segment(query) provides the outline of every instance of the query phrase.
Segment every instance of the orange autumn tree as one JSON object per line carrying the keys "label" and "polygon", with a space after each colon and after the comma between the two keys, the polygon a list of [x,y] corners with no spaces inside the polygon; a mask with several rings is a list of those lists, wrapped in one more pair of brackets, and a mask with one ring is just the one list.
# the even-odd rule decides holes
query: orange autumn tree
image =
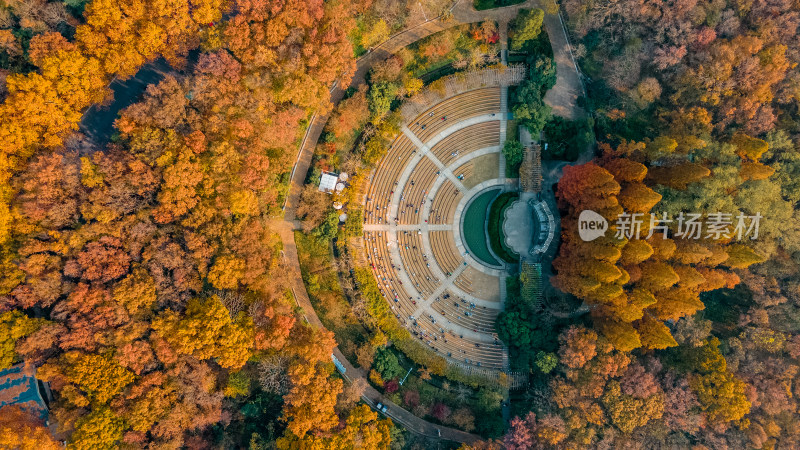
{"label": "orange autumn tree", "polygon": [[[351,46],[346,36],[354,24],[352,12],[355,5],[340,1],[324,2],[320,0],[290,0],[274,4],[266,9],[260,1],[248,0],[235,0],[234,6],[238,12],[226,25],[223,32],[226,47],[254,74],[266,71],[271,74],[270,83],[276,88],[274,93],[277,103],[292,103],[302,108],[315,109],[329,109],[329,86],[342,76],[342,86],[349,85],[349,76],[355,69]],[[304,52],[303,58],[297,57],[297,52],[301,47]]]}
{"label": "orange autumn tree", "polygon": [[[50,411],[75,447],[113,448],[119,446],[177,448],[194,445],[207,427],[229,419],[223,391],[230,371],[260,357],[285,357],[290,390],[283,409],[288,433],[300,438],[328,433],[341,423],[334,407],[342,382],[331,377],[332,336],[308,331],[293,309],[279,257],[281,244],[265,213],[278,208],[282,197],[281,174],[288,172],[295,158],[299,123],[311,108],[324,106],[329,84],[355,67],[346,33],[351,19],[349,4],[331,2],[255,3],[236,12],[255,32],[242,47],[211,23],[219,21],[225,4],[212,0],[184,2],[91,2],[73,43],[51,33],[32,40],[32,58],[43,70],[9,78],[10,90],[0,120],[1,153],[0,168],[5,176],[0,197],[12,206],[1,212],[15,245],[2,247],[2,313],[45,315],[49,320],[20,331],[2,354],[37,361],[41,377],[50,381],[58,399]],[[190,72],[149,86],[143,100],[123,111],[116,125],[121,137],[106,148],[79,156],[59,146],[63,137],[74,129],[83,108],[106,98],[105,88],[112,76],[134,74],[139,65],[161,54],[180,68],[180,56],[198,43],[198,34],[208,35],[211,53],[200,54]],[[255,47],[253,60],[236,59]],[[272,52],[278,58],[269,63],[260,58]]]}
{"label": "orange autumn tree", "polygon": [[569,436],[569,440],[587,446],[600,435],[608,433],[608,428],[615,428],[624,433],[629,433],[635,429],[661,417],[664,411],[665,395],[654,376],[646,371],[628,353],[617,350],[608,340],[592,331],[579,326],[571,326],[560,335],[560,371],[551,379],[552,398],[564,419],[564,432]]}
{"label": "orange autumn tree", "polygon": [[[70,442],[79,446],[153,445],[177,449],[185,444],[185,439],[224,419],[223,386],[230,368],[243,366],[251,356],[278,355],[292,361],[287,373],[291,387],[284,410],[290,434],[325,433],[340,423],[334,408],[342,383],[329,377],[332,337],[308,337],[293,310],[278,257],[281,243],[263,212],[279,205],[278,176],[289,169],[295,152],[296,122],[305,113],[294,105],[273,103],[271,84],[258,91],[242,78],[242,68],[225,50],[200,56],[192,76],[168,79],[150,88],[144,100],[125,111],[118,123],[122,140],[102,151],[81,158],[60,148],[48,155],[34,155],[23,172],[14,178],[18,241],[17,260],[2,274],[9,293],[3,307],[44,311],[52,320],[18,340],[15,353],[43,364],[40,373],[59,395],[52,416],[71,433]],[[108,385],[102,385],[100,373],[106,373]]]}
{"label": "orange autumn tree", "polygon": [[49,32],[33,36],[30,45],[32,62],[39,67],[39,71],[23,74],[11,74],[6,79],[8,93],[0,108],[0,185],[0,243],[8,240],[11,214],[8,204],[12,191],[8,185],[11,176],[23,168],[26,160],[39,148],[51,148],[60,145],[68,134],[76,130],[84,109],[105,99],[108,94],[107,86],[114,76],[125,78],[134,74],[140,66],[162,55],[171,62],[178,63],[187,52],[198,45],[201,28],[221,18],[224,6],[223,2],[216,0],[201,0],[166,3],[154,0],[143,0],[131,3],[104,1],[89,2],[84,13],[85,23],[76,27],[74,42],[68,42],[58,32]]}
{"label": "orange autumn tree", "polygon": [[[662,197],[646,185],[647,167],[633,159],[645,148],[643,144],[624,142],[615,150],[603,145],[604,156],[596,162],[565,168],[556,193],[561,208],[569,212],[562,220],[562,243],[559,254],[553,263],[557,273],[553,280],[555,286],[580,298],[590,305],[599,331],[619,350],[627,351],[641,346],[654,349],[661,349],[677,345],[664,321],[691,315],[704,307],[699,298],[699,293],[739,283],[737,275],[715,268],[729,257],[732,247],[727,251],[714,242],[671,238],[658,228],[651,229],[650,211]],[[604,236],[590,242],[583,242],[578,235],[577,215],[586,208],[595,211],[607,220],[610,228]],[[640,214],[639,239],[634,238],[632,214]],[[629,214],[627,222],[618,222],[621,213]]]}
{"label": "orange autumn tree", "polygon": [[63,447],[53,439],[48,430],[44,425],[41,420],[37,420],[32,414],[15,405],[6,405],[0,409],[0,448],[19,449],[56,450]]}

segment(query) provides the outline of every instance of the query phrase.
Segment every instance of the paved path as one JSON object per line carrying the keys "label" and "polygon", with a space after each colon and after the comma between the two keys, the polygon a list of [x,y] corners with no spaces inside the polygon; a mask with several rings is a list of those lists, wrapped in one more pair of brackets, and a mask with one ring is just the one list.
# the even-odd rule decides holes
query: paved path
{"label": "paved path", "polygon": [[[574,120],[585,116],[585,112],[577,105],[577,99],[581,96],[585,96],[585,91],[579,73],[579,69],[572,53],[567,32],[560,14],[544,14],[544,26],[552,46],[557,72],[556,84],[546,93],[544,100],[552,109],[555,115]],[[545,11],[549,10],[547,5],[556,0],[540,0],[536,4]]]}

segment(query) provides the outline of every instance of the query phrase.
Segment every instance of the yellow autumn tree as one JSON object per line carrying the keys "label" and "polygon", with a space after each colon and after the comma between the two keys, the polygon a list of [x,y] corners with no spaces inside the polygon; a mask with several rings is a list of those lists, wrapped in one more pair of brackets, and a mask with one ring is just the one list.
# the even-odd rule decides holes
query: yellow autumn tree
{"label": "yellow autumn tree", "polygon": [[673,347],[678,345],[665,324],[653,318],[648,314],[645,314],[637,326],[637,332],[638,332],[643,346],[650,349],[664,349],[669,347]]}
{"label": "yellow autumn tree", "polygon": [[244,260],[230,255],[223,255],[216,259],[209,272],[208,277],[210,283],[217,289],[236,289],[240,281],[244,275],[246,264]]}
{"label": "yellow autumn tree", "polygon": [[229,312],[216,295],[204,300],[196,298],[188,302],[184,313],[168,310],[160,314],[153,322],[153,329],[179,354],[192,355],[199,359],[215,358],[221,366],[227,368],[238,368],[244,365],[249,358],[253,347],[254,329],[252,319],[242,314],[234,320],[230,316]]}
{"label": "yellow autumn tree", "polygon": [[70,352],[64,355],[66,366],[65,374],[68,381],[72,383],[86,394],[91,401],[97,404],[104,404],[108,402],[118,394],[135,379],[135,374],[118,364],[109,353],[103,354],[85,354],[77,352]]}
{"label": "yellow autumn tree", "polygon": [[390,419],[379,419],[377,413],[373,411],[367,406],[362,404],[350,410],[343,429],[337,431],[330,436],[307,435],[302,439],[298,439],[295,435],[282,438],[277,441],[278,449],[295,449],[346,450],[356,448],[374,450],[390,448],[391,438],[390,434],[392,425]]}
{"label": "yellow autumn tree", "polygon": [[319,365],[310,379],[305,383],[295,383],[284,398],[285,404],[283,412],[283,416],[287,423],[287,430],[298,438],[303,438],[308,433],[313,430],[325,432],[331,430],[339,421],[334,409],[336,404],[338,394],[341,392],[343,383],[341,379],[335,379],[330,377],[329,369]]}

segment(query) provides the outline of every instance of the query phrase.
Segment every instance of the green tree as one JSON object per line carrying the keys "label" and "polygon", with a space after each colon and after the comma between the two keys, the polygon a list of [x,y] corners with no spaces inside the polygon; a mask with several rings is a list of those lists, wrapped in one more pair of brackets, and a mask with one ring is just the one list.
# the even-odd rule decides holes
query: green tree
{"label": "green tree", "polygon": [[539,351],[536,355],[535,365],[542,373],[547,374],[551,372],[555,368],[558,363],[558,358],[556,354],[549,352]]}
{"label": "green tree", "polygon": [[513,50],[521,50],[527,42],[538,37],[541,31],[544,15],[542,10],[537,8],[530,10],[521,10],[513,25],[511,48]]}
{"label": "green tree", "polygon": [[518,141],[514,139],[510,139],[505,141],[502,151],[508,165],[515,166],[521,163],[523,159],[523,154],[524,150],[522,144]]}
{"label": "green tree", "polygon": [[368,95],[368,104],[371,115],[371,120],[377,123],[389,112],[392,102],[396,98],[399,91],[399,86],[393,83],[383,81],[375,84],[371,88]]}
{"label": "green tree", "polygon": [[512,109],[515,118],[521,121],[521,122],[535,138],[537,138],[551,114],[551,108],[543,102],[540,86],[534,83],[528,82],[518,86],[515,95],[515,103]]}
{"label": "green tree", "polygon": [[396,356],[389,350],[385,348],[381,348],[376,354],[374,361],[374,367],[381,375],[386,380],[388,380],[402,376],[404,372]]}

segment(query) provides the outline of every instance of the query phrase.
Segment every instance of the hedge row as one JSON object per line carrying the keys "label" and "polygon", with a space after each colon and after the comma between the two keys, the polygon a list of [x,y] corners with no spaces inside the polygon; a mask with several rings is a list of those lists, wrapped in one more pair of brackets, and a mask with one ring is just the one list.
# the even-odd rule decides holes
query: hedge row
{"label": "hedge row", "polygon": [[519,257],[506,247],[503,241],[504,236],[502,226],[505,211],[520,195],[515,192],[506,192],[497,197],[491,205],[489,214],[488,229],[489,238],[492,249],[496,255],[505,261],[513,264],[519,262]]}

